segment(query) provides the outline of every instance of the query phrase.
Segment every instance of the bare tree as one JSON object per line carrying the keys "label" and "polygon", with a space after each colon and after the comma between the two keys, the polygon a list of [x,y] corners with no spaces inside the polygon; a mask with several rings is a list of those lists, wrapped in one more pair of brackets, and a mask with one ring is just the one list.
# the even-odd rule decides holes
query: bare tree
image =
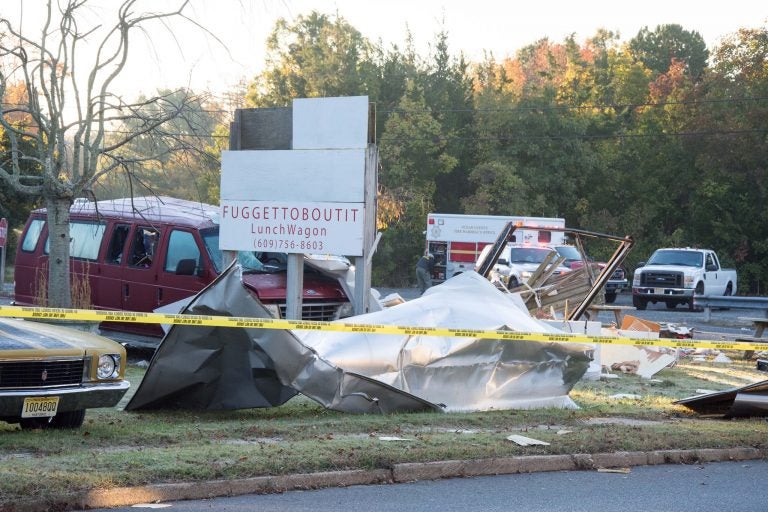
{"label": "bare tree", "polygon": [[[184,14],[190,0],[180,0],[175,11],[136,14],[137,0],[123,0],[115,12],[114,21],[101,25],[85,26],[86,0],[48,0],[46,20],[33,38],[8,19],[0,17],[0,98],[5,98],[9,89],[22,87],[27,91],[22,102],[0,104],[0,124],[9,139],[9,151],[0,160],[0,183],[7,183],[15,191],[43,199],[47,209],[50,250],[48,282],[48,306],[71,307],[69,213],[75,197],[93,197],[93,187],[99,178],[115,170],[127,172],[146,161],[162,157],[156,154],[140,155],[122,150],[137,138],[160,137],[165,143],[156,145],[163,152],[195,150],[188,141],[163,128],[172,121],[185,118],[189,106],[200,102],[188,93],[157,96],[130,103],[110,92],[126,64],[129,54],[129,37],[146,29],[148,24],[159,23],[168,30],[173,19],[198,25]],[[131,126],[131,130],[114,133],[114,126]]]}

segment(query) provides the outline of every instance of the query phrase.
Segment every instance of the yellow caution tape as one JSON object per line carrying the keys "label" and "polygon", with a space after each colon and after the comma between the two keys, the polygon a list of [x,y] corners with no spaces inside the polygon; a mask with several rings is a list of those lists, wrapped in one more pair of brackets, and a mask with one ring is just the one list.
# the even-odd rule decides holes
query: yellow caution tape
{"label": "yellow caution tape", "polygon": [[457,329],[434,327],[421,327],[316,321],[196,315],[95,310],[8,306],[0,306],[0,317],[7,317],[60,320],[163,324],[291,330],[306,330],[379,334],[417,335],[447,337],[476,338],[541,342],[561,342],[648,346],[683,348],[711,348],[723,350],[768,350],[768,342],[735,342],[711,340],[673,339],[655,339],[571,334],[509,331],[501,330]]}

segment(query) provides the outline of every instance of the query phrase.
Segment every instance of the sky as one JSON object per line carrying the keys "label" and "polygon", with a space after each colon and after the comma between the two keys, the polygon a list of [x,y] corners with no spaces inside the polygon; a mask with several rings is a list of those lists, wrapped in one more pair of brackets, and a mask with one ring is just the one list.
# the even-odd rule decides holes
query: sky
{"label": "sky", "polygon": [[[628,41],[643,27],[654,28],[658,25],[676,23],[691,31],[699,31],[711,50],[725,36],[743,27],[763,27],[768,19],[768,5],[752,0],[733,0],[718,3],[684,0],[649,0],[635,1],[599,0],[528,2],[509,0],[190,0],[186,13],[211,34],[206,33],[192,23],[172,22],[173,37],[158,23],[132,42],[129,66],[117,87],[119,93],[129,96],[153,92],[158,88],[189,87],[198,91],[208,90],[219,94],[229,90],[241,80],[249,81],[264,68],[265,42],[278,18],[290,20],[314,10],[327,14],[339,14],[370,40],[403,46],[408,29],[413,36],[417,51],[426,56],[437,32],[444,28],[448,34],[449,51],[453,56],[462,52],[471,61],[481,61],[486,52],[492,52],[496,60],[514,55],[517,50],[544,37],[559,43],[572,33],[580,43],[603,28],[619,33],[622,41]],[[20,19],[25,30],[34,29],[41,16],[44,0],[2,0],[2,16]],[[101,19],[106,23],[119,0],[93,0],[88,4],[93,23]],[[138,0],[137,9],[162,10],[180,5],[183,0]]]}

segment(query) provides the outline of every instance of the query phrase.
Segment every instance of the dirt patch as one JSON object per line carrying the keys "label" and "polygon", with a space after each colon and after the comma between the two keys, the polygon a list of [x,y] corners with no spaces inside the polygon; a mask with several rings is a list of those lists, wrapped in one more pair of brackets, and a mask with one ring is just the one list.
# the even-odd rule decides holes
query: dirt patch
{"label": "dirt patch", "polygon": [[612,424],[630,426],[647,426],[660,425],[666,423],[661,421],[646,420],[627,418],[619,417],[602,418],[590,418],[582,421],[585,425],[603,425]]}

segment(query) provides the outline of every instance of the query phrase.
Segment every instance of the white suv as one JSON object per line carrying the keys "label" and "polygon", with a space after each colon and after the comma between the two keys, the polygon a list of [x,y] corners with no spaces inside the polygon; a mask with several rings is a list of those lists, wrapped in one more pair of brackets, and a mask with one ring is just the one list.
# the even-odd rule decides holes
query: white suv
{"label": "white suv", "polygon": [[[504,284],[510,289],[514,288],[526,282],[546,258],[549,254],[553,253],[557,254],[554,248],[546,246],[536,246],[516,244],[507,244],[500,256],[494,269]],[[553,275],[557,275],[568,272],[571,270],[563,265],[557,267]],[[481,260],[489,250],[491,246],[487,246],[481,256]]]}

